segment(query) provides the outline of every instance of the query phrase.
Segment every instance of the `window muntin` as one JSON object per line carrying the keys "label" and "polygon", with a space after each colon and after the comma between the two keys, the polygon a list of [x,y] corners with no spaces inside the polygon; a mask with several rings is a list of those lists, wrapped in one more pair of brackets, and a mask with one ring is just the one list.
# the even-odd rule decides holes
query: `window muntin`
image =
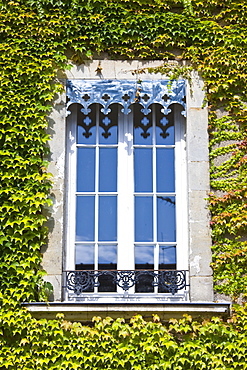
{"label": "window muntin", "polygon": [[[87,270],[110,269],[171,269],[178,268],[178,248],[176,227],[180,223],[176,214],[175,207],[177,198],[181,200],[181,194],[176,194],[175,173],[182,162],[178,154],[178,148],[184,140],[184,127],[180,109],[173,105],[166,116],[162,113],[163,107],[159,104],[152,104],[148,114],[144,114],[141,104],[136,103],[131,105],[131,113],[124,115],[118,103],[108,106],[108,114],[102,114],[103,108],[99,103],[88,106],[89,114],[83,114],[83,107],[79,104],[73,109],[77,118],[73,119],[71,140],[70,161],[76,170],[77,175],[75,195],[75,202],[72,190],[71,205],[74,201],[76,237],[73,237],[73,222],[71,222],[68,245],[67,269],[83,269]],[[106,287],[96,288],[93,291],[116,291],[117,287],[105,282]],[[145,292],[144,283],[136,287],[136,292]],[[180,261],[179,268],[187,268],[182,266]],[[157,293],[157,288],[151,290]],[[179,235],[178,240],[182,241]]]}

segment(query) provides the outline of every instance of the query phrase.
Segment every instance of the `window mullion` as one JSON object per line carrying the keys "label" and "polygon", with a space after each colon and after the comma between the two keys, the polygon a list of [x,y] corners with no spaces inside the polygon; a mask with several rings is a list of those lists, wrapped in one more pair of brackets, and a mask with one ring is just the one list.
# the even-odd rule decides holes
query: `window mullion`
{"label": "window mullion", "polygon": [[157,172],[156,174],[157,170],[156,160],[157,162],[156,153],[156,109],[152,108],[152,113],[153,141],[153,228],[154,236],[153,234],[154,240],[153,238],[154,244],[154,269],[157,270],[158,268],[159,248],[157,241]]}
{"label": "window mullion", "polygon": [[129,269],[134,270],[135,266],[134,255],[134,194],[134,158],[133,137],[134,135],[133,110],[128,114],[130,115],[126,115],[125,122],[125,128],[128,145],[127,158],[127,169],[128,169],[126,181],[126,188],[128,192],[127,196],[128,202],[128,230],[129,230],[127,243],[128,243],[128,262]]}
{"label": "window mullion", "polygon": [[[157,163],[156,152],[156,110],[153,106],[152,112],[152,116],[153,140],[153,219],[154,241],[154,270],[158,270],[159,260],[159,246],[157,242],[157,166],[156,161]],[[158,294],[158,288],[156,285],[154,288],[154,293]]]}
{"label": "window mullion", "polygon": [[118,269],[124,270],[127,269],[134,269],[134,255],[133,246],[134,242],[133,233],[134,228],[133,190],[133,154],[132,113],[128,115],[119,113],[119,137],[118,160]]}
{"label": "window mullion", "polygon": [[125,264],[123,259],[125,258],[124,254],[125,238],[124,240],[125,234],[124,226],[123,224],[126,216],[125,203],[126,194],[125,193],[126,190],[125,185],[125,180],[127,175],[126,170],[126,165],[124,151],[125,153],[125,142],[124,121],[123,123],[124,118],[119,109],[118,114],[119,133],[118,146],[118,189],[117,187],[118,193],[118,242],[117,265],[117,269],[124,269]]}
{"label": "window mullion", "polygon": [[99,109],[100,109],[99,105],[97,105],[96,112],[96,146],[95,151],[96,149],[95,158],[95,162],[96,160],[95,167],[95,259],[94,263],[95,265],[95,270],[98,270],[98,240],[99,220]]}

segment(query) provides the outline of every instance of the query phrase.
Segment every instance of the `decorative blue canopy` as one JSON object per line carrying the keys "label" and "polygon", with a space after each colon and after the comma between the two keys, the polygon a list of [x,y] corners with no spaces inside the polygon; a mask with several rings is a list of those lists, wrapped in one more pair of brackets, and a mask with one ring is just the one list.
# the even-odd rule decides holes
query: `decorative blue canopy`
{"label": "decorative blue canopy", "polygon": [[74,103],[78,103],[83,106],[81,110],[86,116],[91,112],[90,105],[94,103],[99,103],[102,107],[101,112],[106,115],[110,112],[110,105],[116,103],[117,103],[123,106],[122,112],[126,114],[130,113],[130,105],[137,102],[143,106],[142,113],[146,116],[150,111],[149,106],[154,103],[158,103],[163,106],[162,113],[166,115],[172,111],[169,108],[170,105],[176,103],[180,104],[185,109],[180,113],[185,116],[186,112],[186,97],[185,80],[176,80],[172,81],[166,80],[152,80],[146,81],[124,80],[67,80],[67,98],[68,96],[67,111],[70,115],[69,106]]}

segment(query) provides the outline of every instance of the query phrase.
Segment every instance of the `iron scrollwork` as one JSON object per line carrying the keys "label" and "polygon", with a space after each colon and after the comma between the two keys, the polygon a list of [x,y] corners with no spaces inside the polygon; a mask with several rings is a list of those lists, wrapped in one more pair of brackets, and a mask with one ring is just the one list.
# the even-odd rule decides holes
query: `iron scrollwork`
{"label": "iron scrollwork", "polygon": [[76,271],[66,271],[66,284],[65,288],[70,291],[79,296],[81,294],[86,292],[93,291],[93,287],[100,287],[100,278],[105,277],[110,278],[113,285],[115,285],[120,288],[125,292],[140,282],[148,276],[151,278],[151,285],[154,287],[158,287],[159,291],[165,293],[170,293],[174,295],[180,290],[185,289],[187,285],[186,280],[186,270],[104,270],[100,271],[86,270],[78,270]]}

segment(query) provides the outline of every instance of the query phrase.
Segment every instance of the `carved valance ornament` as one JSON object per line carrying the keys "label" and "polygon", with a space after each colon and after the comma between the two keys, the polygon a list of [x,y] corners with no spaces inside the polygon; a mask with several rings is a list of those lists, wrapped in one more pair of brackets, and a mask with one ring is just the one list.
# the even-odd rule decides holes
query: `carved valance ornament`
{"label": "carved valance ornament", "polygon": [[172,81],[166,80],[151,81],[119,80],[67,80],[67,98],[68,96],[67,111],[70,115],[69,106],[72,104],[77,103],[82,106],[81,112],[87,115],[91,112],[90,105],[98,102],[102,107],[101,112],[106,115],[110,112],[110,105],[116,103],[122,106],[122,112],[126,114],[130,113],[130,105],[137,102],[143,107],[142,112],[144,115],[148,115],[151,111],[149,108],[152,103],[158,103],[164,107],[160,110],[165,116],[172,111],[169,108],[170,105],[175,103],[179,104],[184,108],[181,114],[185,116],[186,114],[186,95],[185,80],[176,80]]}

